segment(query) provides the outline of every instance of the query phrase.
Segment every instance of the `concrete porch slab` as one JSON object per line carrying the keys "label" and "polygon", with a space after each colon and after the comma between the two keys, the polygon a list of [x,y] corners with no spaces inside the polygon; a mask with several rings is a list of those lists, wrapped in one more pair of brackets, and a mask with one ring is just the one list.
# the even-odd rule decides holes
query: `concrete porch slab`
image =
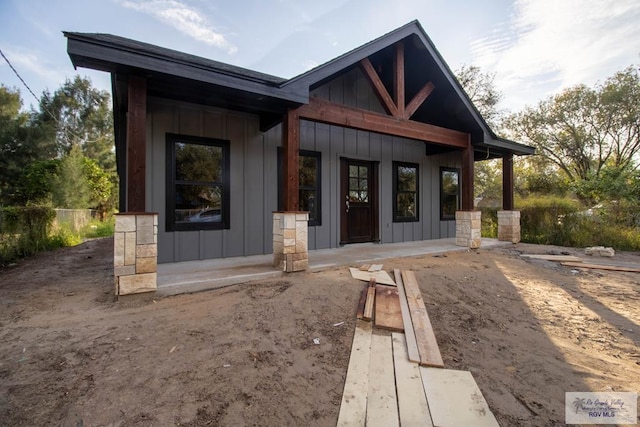
{"label": "concrete porch slab", "polygon": [[[157,295],[166,296],[184,293],[190,293],[220,288],[236,284],[285,276],[284,272],[273,269],[273,254],[253,256],[159,264],[157,270]],[[348,245],[338,248],[309,251],[309,271],[316,271],[348,265],[355,266],[392,258],[417,256],[457,251],[464,251],[469,249],[455,245],[455,238],[385,244],[366,243]],[[481,249],[512,244],[509,242],[501,242],[496,239],[483,238]]]}

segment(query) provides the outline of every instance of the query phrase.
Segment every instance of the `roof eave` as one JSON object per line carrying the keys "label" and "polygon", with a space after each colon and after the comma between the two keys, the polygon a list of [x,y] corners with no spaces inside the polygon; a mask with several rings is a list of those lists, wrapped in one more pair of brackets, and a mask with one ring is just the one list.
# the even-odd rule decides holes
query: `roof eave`
{"label": "roof eave", "polygon": [[231,73],[179,60],[166,55],[160,55],[144,51],[131,49],[111,43],[101,43],[82,34],[65,32],[68,42],[67,51],[74,67],[85,67],[108,72],[122,71],[124,69],[141,72],[154,72],[177,76],[214,85],[257,94],[295,103],[308,103],[308,91],[283,88],[272,81],[267,81]]}

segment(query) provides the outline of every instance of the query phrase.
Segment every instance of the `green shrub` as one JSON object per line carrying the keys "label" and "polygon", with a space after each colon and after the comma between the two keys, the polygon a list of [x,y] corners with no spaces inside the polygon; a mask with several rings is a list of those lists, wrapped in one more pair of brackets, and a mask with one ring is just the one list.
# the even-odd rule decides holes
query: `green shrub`
{"label": "green shrub", "polygon": [[81,243],[83,239],[79,234],[74,232],[68,224],[60,224],[52,233],[49,238],[49,249],[54,249],[62,247],[66,247],[75,246]]}
{"label": "green shrub", "polygon": [[481,210],[481,233],[482,237],[491,238],[497,238],[498,230],[498,223],[497,216],[498,208],[483,207],[479,210]]}
{"label": "green shrub", "polygon": [[0,264],[5,265],[20,257],[28,256],[40,251],[50,248],[49,236],[49,232],[55,216],[55,211],[49,207],[4,207],[0,209]]}
{"label": "green shrub", "polygon": [[565,245],[570,239],[570,235],[574,228],[572,222],[574,214],[580,211],[580,204],[576,201],[555,196],[540,196],[519,200],[517,206],[521,213],[521,238],[523,242],[542,244],[546,244]]}
{"label": "green shrub", "polygon": [[112,215],[108,220],[104,221],[92,221],[80,231],[84,238],[92,238],[109,237],[114,235],[115,225],[115,219]]}

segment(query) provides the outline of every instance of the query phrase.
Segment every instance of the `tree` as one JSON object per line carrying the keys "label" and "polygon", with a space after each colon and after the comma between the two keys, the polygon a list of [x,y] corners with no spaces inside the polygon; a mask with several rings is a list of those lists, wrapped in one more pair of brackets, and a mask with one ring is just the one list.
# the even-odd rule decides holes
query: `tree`
{"label": "tree", "polygon": [[473,103],[487,123],[494,129],[498,129],[500,118],[504,112],[497,107],[502,99],[502,93],[498,91],[495,85],[495,73],[492,74],[483,72],[479,67],[475,66],[462,65],[455,73],[458,80]]}
{"label": "tree", "polygon": [[22,101],[19,91],[0,85],[0,204],[14,204],[16,199],[22,197],[17,194],[17,185],[21,183],[23,176],[33,163],[50,159],[55,156],[55,148],[45,131],[40,125],[35,112],[21,112]]}
{"label": "tree", "polygon": [[110,105],[110,96],[108,92],[95,89],[91,85],[91,81],[87,78],[77,76],[72,80],[67,79],[61,88],[55,91],[53,95],[44,92],[41,101],[40,117],[42,122],[55,130],[55,138],[59,155],[62,156],[69,153],[74,146],[80,147],[84,155],[97,161],[102,168],[107,171],[115,171],[115,161],[113,127],[113,122]]}
{"label": "tree", "polygon": [[[637,69],[629,67],[592,88],[580,85],[568,89],[539,103],[536,107],[527,107],[522,111],[509,117],[506,122],[506,128],[512,132],[513,137],[535,146],[541,156],[559,168],[566,176],[573,187],[579,189],[587,181],[600,179],[604,170],[608,168],[633,171],[637,170],[640,145],[640,75]],[[594,198],[588,195],[588,190],[576,193],[586,202],[593,203]],[[617,176],[621,179],[625,174],[613,174],[607,177]]]}

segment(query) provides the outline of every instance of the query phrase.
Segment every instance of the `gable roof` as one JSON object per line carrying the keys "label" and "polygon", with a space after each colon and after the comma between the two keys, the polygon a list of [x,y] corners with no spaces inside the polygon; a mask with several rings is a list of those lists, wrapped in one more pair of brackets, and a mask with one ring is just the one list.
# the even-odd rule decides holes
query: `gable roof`
{"label": "gable roof", "polygon": [[[458,130],[463,130],[472,134],[472,141],[477,151],[486,151],[488,157],[495,157],[506,151],[521,155],[534,154],[535,148],[497,136],[477,109],[419,22],[414,20],[382,36],[314,68],[283,83],[281,87],[312,88],[320,84],[346,69],[355,66],[362,60],[375,55],[399,42],[407,41],[420,46],[426,51],[436,67],[435,71],[440,74],[441,80],[450,94],[440,96],[440,100],[449,97],[446,107],[442,103],[435,108],[430,110],[431,117],[424,117],[426,123],[439,111],[449,115],[455,112],[462,125]],[[455,127],[450,123],[441,123],[446,127]],[[491,149],[495,150],[492,156]]]}
{"label": "gable roof", "polygon": [[[259,114],[266,127],[278,121],[281,114],[290,108],[308,103],[310,90],[358,64],[364,58],[385,58],[385,52],[402,40],[414,53],[405,57],[405,61],[412,62],[405,68],[415,76],[426,74],[435,81],[436,90],[416,113],[413,119],[471,133],[472,142],[477,153],[487,153],[487,157],[494,157],[510,152],[516,154],[533,154],[533,148],[497,136],[479,113],[418,21],[413,21],[296,77],[285,79],[185,53],[113,35],[70,32],[63,32],[68,41],[68,53],[75,67],[85,67],[110,72],[114,76],[132,73],[146,75],[150,96],[158,96],[232,108]],[[114,93],[114,102],[126,103],[125,99],[117,99]],[[114,78],[114,91],[117,87],[118,78]]]}

